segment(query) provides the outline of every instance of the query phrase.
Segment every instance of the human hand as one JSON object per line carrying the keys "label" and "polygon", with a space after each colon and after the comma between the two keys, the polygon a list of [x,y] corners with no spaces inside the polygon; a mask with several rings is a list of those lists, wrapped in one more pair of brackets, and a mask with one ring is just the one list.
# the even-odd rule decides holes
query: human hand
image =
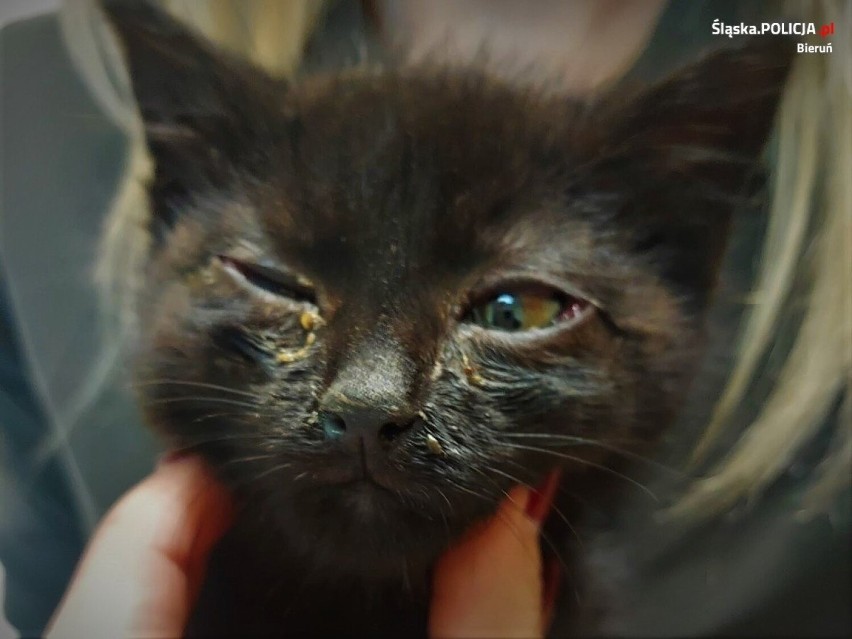
{"label": "human hand", "polygon": [[544,568],[539,543],[540,527],[550,510],[560,477],[559,472],[552,472],[537,492],[519,486],[511,490],[494,515],[481,525],[474,528],[457,544],[444,554],[436,566],[429,622],[429,634],[433,637],[543,637],[550,623],[559,575],[557,563],[550,563]]}
{"label": "human hand", "polygon": [[182,634],[203,579],[209,552],[230,524],[231,504],[228,494],[212,477],[198,457],[178,457],[162,462],[153,473],[122,497],[101,522],[81,561],[59,608],[48,628],[47,636],[59,639],[143,637],[177,637]]}
{"label": "human hand", "polygon": [[[81,562],[48,631],[48,637],[174,637],[182,634],[203,579],[208,555],[231,521],[231,502],[226,492],[210,475],[199,458],[185,457],[165,462],[117,503],[102,521]],[[429,624],[431,637],[510,636],[542,636],[550,613],[543,608],[542,563],[538,544],[539,526],[548,508],[556,482],[550,480],[539,496],[522,487],[514,488],[492,519],[477,527],[442,557],[436,568]]]}

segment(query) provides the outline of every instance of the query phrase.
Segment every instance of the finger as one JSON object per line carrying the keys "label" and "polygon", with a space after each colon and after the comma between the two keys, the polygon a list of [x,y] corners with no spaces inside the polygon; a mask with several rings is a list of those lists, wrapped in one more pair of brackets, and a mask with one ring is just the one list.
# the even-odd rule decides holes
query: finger
{"label": "finger", "polygon": [[542,562],[538,539],[540,522],[543,518],[542,499],[524,488],[518,487],[511,491],[494,516],[484,525],[474,530],[460,543],[443,556],[436,567],[432,605],[430,609],[429,631],[431,637],[534,637],[542,635],[544,624],[542,597]]}
{"label": "finger", "polygon": [[188,457],[161,464],[155,472],[124,496],[105,517],[84,555],[59,610],[50,626],[50,635],[58,637],[83,637],[178,636],[182,633],[204,572],[205,558],[230,523],[230,503],[228,495],[209,474],[199,459]]}

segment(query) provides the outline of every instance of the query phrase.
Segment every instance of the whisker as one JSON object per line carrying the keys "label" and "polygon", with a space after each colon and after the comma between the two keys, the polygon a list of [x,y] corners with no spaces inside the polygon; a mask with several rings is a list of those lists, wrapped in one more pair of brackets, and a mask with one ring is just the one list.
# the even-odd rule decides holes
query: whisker
{"label": "whisker", "polygon": [[244,416],[244,413],[230,411],[228,412],[221,412],[206,414],[192,420],[192,423],[199,423],[207,420],[212,419],[219,417],[240,417]]}
{"label": "whisker", "polygon": [[447,516],[451,514],[453,510],[451,502],[447,496],[440,488],[436,488],[437,492],[444,500],[447,504],[449,510],[445,513],[442,509],[438,509],[441,514],[447,540],[447,544],[450,542],[452,537]]}
{"label": "whisker", "polygon": [[228,460],[222,463],[221,466],[227,466],[242,463],[248,463],[254,461],[259,461],[264,460],[273,459],[277,456],[273,454],[262,454],[236,458]]}
{"label": "whisker", "polygon": [[447,496],[440,488],[436,488],[436,490],[440,496],[444,499],[448,506],[448,514],[452,514],[452,504],[448,497]]}
{"label": "whisker", "polygon": [[620,448],[607,443],[581,437],[560,434],[538,433],[501,433],[501,437],[516,438],[529,438],[572,443],[583,446],[588,446],[600,448],[628,458],[645,463],[653,467],[681,478],[686,478],[687,474],[680,470],[637,453]]}
{"label": "whisker", "polygon": [[256,433],[238,433],[219,436],[190,438],[185,440],[185,445],[175,450],[180,451],[187,450],[200,445],[211,443],[216,443],[228,441],[253,441],[263,439],[269,439],[273,437],[268,434]]}
{"label": "whisker", "polygon": [[239,395],[255,399],[262,397],[257,394],[216,384],[204,382],[198,382],[187,380],[183,380],[162,378],[158,379],[148,380],[131,384],[132,388],[140,388],[152,386],[186,386],[218,390],[236,395]]}
{"label": "whisker", "polygon": [[[551,508],[556,515],[564,522],[577,540],[580,547],[583,548],[583,543],[578,533],[566,516],[554,503],[551,503]],[[533,492],[535,488],[508,473],[492,467],[488,467],[487,470],[505,477],[514,483],[518,484],[527,488]]]}
{"label": "whisker", "polygon": [[[539,529],[539,535],[554,554],[566,572],[569,568],[553,540],[545,533],[543,529]],[[489,477],[482,471],[478,469],[474,469],[477,473],[481,475],[493,485],[506,497],[509,504],[526,515],[526,510],[511,497],[508,492],[502,489],[493,479]],[[518,541],[523,544],[516,527],[513,526],[513,533]],[[503,522],[508,524],[511,521],[501,516]],[[569,523],[569,528],[573,529]],[[500,514],[498,509],[497,514]]]}
{"label": "whisker", "polygon": [[218,403],[238,406],[251,409],[255,412],[262,407],[258,405],[243,401],[219,397],[201,396],[183,396],[179,397],[156,398],[146,402],[149,405],[158,405],[185,402],[214,403]]}
{"label": "whisker", "polygon": [[563,459],[576,462],[581,464],[607,472],[626,481],[638,488],[649,496],[656,502],[660,502],[659,497],[647,487],[639,482],[607,466],[565,453],[544,448],[520,445],[507,442],[502,443],[512,449],[523,450],[547,454]]}
{"label": "whisker", "polygon": [[251,477],[246,481],[258,481],[264,477],[284,469],[291,467],[293,465],[290,463],[281,463],[264,470],[264,471]]}
{"label": "whisker", "polygon": [[[502,514],[499,508],[493,513],[500,518],[501,522],[507,525],[518,542],[523,546],[524,544],[522,536],[516,525],[509,519]],[[473,468],[474,471],[488,481],[501,493],[507,498],[509,502],[519,510],[524,510],[518,506],[505,490],[502,489],[493,479],[489,477],[482,471],[477,468]]]}
{"label": "whisker", "polygon": [[460,484],[456,482],[451,482],[450,485],[455,489],[457,489],[489,502],[490,503],[496,505],[496,503],[493,497],[479,493]]}

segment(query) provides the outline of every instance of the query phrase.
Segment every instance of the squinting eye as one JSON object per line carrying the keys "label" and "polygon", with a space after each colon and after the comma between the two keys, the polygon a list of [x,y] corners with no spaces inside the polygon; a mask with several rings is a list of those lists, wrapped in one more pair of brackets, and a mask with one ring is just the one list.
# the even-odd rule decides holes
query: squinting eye
{"label": "squinting eye", "polygon": [[219,258],[227,270],[238,279],[256,288],[276,296],[289,298],[298,301],[305,301],[316,305],[316,296],[312,287],[300,277],[269,267],[251,263],[224,255]]}
{"label": "squinting eye", "polygon": [[561,322],[577,318],[589,308],[589,303],[584,300],[570,296],[543,287],[527,291],[501,292],[473,308],[470,314],[470,321],[487,329],[514,332],[545,328]]}

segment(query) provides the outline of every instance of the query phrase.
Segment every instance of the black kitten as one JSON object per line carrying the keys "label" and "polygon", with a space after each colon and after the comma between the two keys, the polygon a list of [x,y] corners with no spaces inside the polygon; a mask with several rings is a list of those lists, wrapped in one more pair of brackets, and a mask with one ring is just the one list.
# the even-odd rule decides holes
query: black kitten
{"label": "black kitten", "polygon": [[[218,50],[145,5],[110,5],[109,14],[123,42],[156,168],[151,194],[153,246],[140,305],[137,375],[146,418],[172,445],[201,453],[241,502],[239,522],[222,549],[197,624],[206,632],[239,629],[363,633],[424,631],[430,565],[471,524],[490,513],[514,483],[537,484],[555,466],[564,469],[559,511],[582,532],[585,502],[612,509],[631,454],[646,453],[677,413],[698,360],[704,313],[713,288],[733,208],[742,197],[768,132],[790,58],[775,43],[718,52],[641,94],[616,93],[590,104],[515,89],[479,73],[414,67],[375,74],[353,70],[287,85]],[[548,525],[563,562],[583,562],[556,519]],[[559,613],[559,629],[570,629],[574,583]]]}

